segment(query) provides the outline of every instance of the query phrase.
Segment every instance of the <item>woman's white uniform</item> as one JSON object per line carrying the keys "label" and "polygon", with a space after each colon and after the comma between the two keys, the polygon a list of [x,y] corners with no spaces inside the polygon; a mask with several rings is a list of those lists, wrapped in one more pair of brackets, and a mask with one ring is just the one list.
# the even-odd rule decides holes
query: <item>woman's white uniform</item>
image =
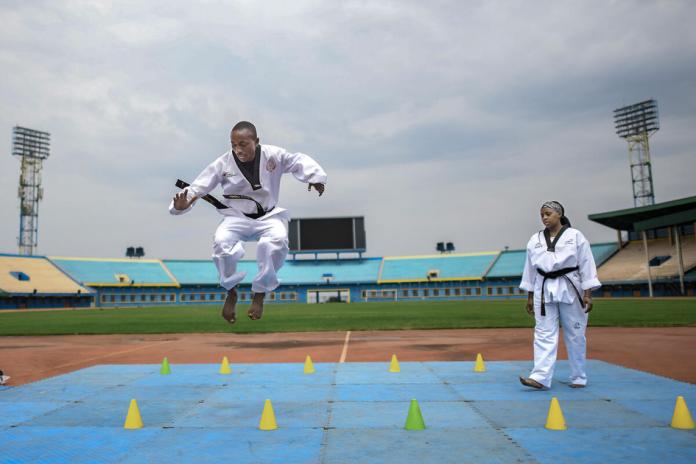
{"label": "woman's white uniform", "polygon": [[[551,386],[557,354],[559,334],[559,319],[562,326],[571,370],[570,383],[584,385],[588,382],[585,370],[586,350],[586,339],[585,334],[588,318],[581,299],[584,290],[600,288],[601,284],[598,279],[596,267],[589,243],[580,231],[568,227],[561,235],[555,246],[555,251],[548,251],[547,243],[542,230],[533,235],[528,242],[525,265],[520,288],[529,292],[534,292],[535,333],[534,342],[534,367],[529,377],[547,387]],[[544,278],[538,271],[550,272],[578,266],[577,270],[557,278],[547,279],[542,290]],[[545,302],[545,316],[541,314],[541,297],[543,291]]]}
{"label": "woman's white uniform", "polygon": [[[230,290],[241,282],[247,273],[236,271],[237,263],[244,255],[243,241],[258,241],[257,252],[258,273],[252,283],[252,292],[263,293],[272,291],[280,285],[276,274],[282,266],[288,253],[287,210],[277,206],[281,176],[286,173],[292,173],[297,180],[306,183],[326,183],[327,175],[318,163],[306,154],[288,152],[282,148],[270,145],[261,145],[256,156],[260,156],[258,174],[259,184],[255,190],[236,164],[232,150],[225,153],[204,169],[185,191],[189,199],[194,195],[200,198],[211,192],[217,185],[221,185],[224,195],[244,195],[252,198],[261,205],[266,214],[255,220],[244,215],[257,213],[257,206],[254,201],[242,199],[219,199],[229,208],[217,210],[225,217],[215,231],[212,257],[219,273],[221,287]],[[176,210],[172,201],[169,208],[170,213],[176,215],[183,214],[192,209]]]}

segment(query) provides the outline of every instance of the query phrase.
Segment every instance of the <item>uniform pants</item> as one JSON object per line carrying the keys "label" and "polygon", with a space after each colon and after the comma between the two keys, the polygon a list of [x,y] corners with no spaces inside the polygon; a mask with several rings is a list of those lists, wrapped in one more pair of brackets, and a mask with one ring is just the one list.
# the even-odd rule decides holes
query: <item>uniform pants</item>
{"label": "uniform pants", "polygon": [[288,252],[288,241],[287,222],[285,218],[279,214],[265,219],[256,220],[244,217],[228,216],[220,223],[214,235],[213,260],[219,273],[220,285],[227,290],[232,289],[241,282],[246,275],[246,272],[237,272],[237,262],[244,257],[243,241],[258,241],[257,254],[258,273],[252,283],[252,293],[266,293],[275,290],[279,284],[277,272],[283,265]]}
{"label": "uniform pants", "polygon": [[540,302],[535,302],[534,363],[530,377],[548,388],[551,386],[555,365],[559,340],[559,320],[563,329],[564,339],[568,354],[568,358],[571,371],[570,382],[576,384],[586,385],[587,379],[585,370],[586,352],[586,338],[585,334],[588,318],[578,299],[573,304],[557,303],[545,303],[546,316],[540,316]]}

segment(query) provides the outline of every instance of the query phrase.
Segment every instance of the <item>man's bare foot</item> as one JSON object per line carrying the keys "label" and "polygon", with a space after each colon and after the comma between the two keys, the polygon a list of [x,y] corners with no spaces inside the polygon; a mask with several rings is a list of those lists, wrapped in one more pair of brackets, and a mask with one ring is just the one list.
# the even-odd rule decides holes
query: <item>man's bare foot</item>
{"label": "man's bare foot", "polygon": [[222,317],[227,321],[233,325],[236,321],[236,305],[238,296],[235,288],[233,288],[228,291],[227,295],[222,311]]}
{"label": "man's bare foot", "polygon": [[265,293],[254,293],[251,306],[248,311],[248,315],[251,320],[257,320],[261,318],[264,310],[263,304],[264,304]]}

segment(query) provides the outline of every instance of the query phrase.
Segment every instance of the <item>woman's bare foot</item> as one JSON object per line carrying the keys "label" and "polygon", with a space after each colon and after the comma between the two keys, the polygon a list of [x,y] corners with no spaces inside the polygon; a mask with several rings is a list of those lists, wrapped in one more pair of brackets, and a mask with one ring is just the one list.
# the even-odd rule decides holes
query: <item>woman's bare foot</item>
{"label": "woman's bare foot", "polygon": [[250,307],[247,314],[251,320],[257,320],[261,319],[264,309],[263,305],[264,303],[265,293],[254,293],[251,306]]}
{"label": "woman's bare foot", "polygon": [[238,298],[236,289],[233,288],[228,291],[227,295],[222,311],[222,317],[227,321],[233,325],[236,321],[236,308],[237,298]]}

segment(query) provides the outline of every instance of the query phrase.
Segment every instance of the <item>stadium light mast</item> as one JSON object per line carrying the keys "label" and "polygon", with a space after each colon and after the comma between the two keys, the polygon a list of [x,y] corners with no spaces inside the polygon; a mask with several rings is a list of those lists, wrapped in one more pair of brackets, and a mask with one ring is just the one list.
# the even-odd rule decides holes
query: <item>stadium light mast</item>
{"label": "stadium light mast", "polygon": [[33,255],[38,241],[38,203],[43,197],[43,190],[41,186],[41,172],[43,160],[49,157],[50,141],[51,134],[17,126],[13,128],[13,142],[12,155],[21,158],[21,163],[18,196],[20,200],[20,228],[18,240],[19,254],[26,255]]}
{"label": "stadium light mast", "polygon": [[614,110],[614,118],[616,133],[628,142],[629,158],[632,180],[634,203],[635,207],[655,204],[649,146],[649,137],[659,129],[659,118],[656,100],[652,99]]}

